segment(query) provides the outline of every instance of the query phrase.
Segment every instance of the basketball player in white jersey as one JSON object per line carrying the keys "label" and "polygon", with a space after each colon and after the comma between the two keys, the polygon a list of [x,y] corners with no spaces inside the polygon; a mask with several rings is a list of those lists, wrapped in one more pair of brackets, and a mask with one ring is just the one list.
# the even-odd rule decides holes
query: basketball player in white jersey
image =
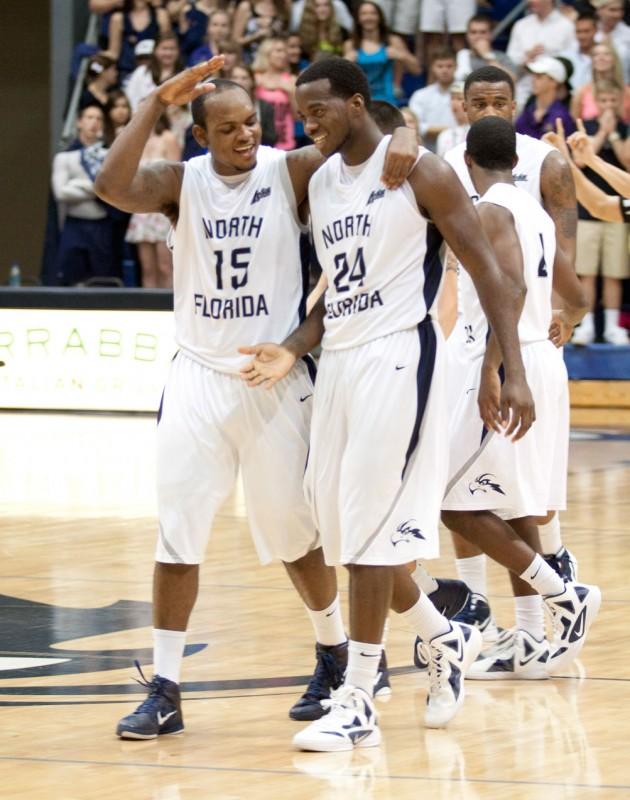
{"label": "basketball player in white jersey", "polygon": [[[577,219],[575,190],[569,165],[563,157],[546,143],[525,135],[516,134],[518,161],[514,171],[515,184],[529,192],[545,209],[554,222],[557,243],[554,267],[554,289],[563,298],[563,308],[554,317],[554,342],[559,346],[566,342],[588,308],[582,289],[575,277],[574,261]],[[464,92],[464,108],[471,124],[485,116],[496,116],[511,122],[515,111],[514,86],[511,76],[498,67],[483,67],[470,74],[466,80]],[[480,626],[484,634],[484,642],[489,644],[496,639],[497,631],[488,608],[484,554],[462,537],[453,534],[458,575],[472,589],[471,602],[458,619]],[[562,577],[576,578],[576,565],[573,557],[562,544],[558,514],[549,513],[538,519],[542,551],[547,561]],[[460,317],[447,345],[448,358],[457,368],[450,371],[458,377],[466,373],[461,361],[469,334],[464,328]],[[465,142],[446,153],[445,158],[455,170],[471,198],[475,199],[477,195],[464,160]],[[457,394],[457,378],[450,390]]]}
{"label": "basketball player in white jersey", "polygon": [[[251,533],[261,562],[282,560],[309,613],[316,632],[318,660],[314,682],[318,697],[304,696],[290,712],[296,719],[312,719],[323,713],[319,700],[341,681],[347,657],[347,643],[340,612],[334,570],[325,565],[319,539],[303,495],[302,478],[307,452],[313,385],[311,366],[304,360],[273,393],[250,393],[238,376],[245,359],[237,351],[238,344],[250,338],[283,338],[299,324],[305,289],[299,254],[298,206],[305,198],[308,180],[323,160],[314,147],[290,154],[260,146],[261,130],[252,101],[242,88],[228,81],[198,85],[222,66],[221,55],[165,81],[143,104],[109,153],[97,182],[97,194],[114,205],[135,212],[164,211],[173,220],[174,300],[178,353],[172,364],[162,399],[158,432],[158,495],[159,529],[154,577],[154,677],[148,685],[149,697],[117,726],[118,736],[144,740],[183,730],[179,685],[187,625],[196,598],[199,572],[214,516],[233,487],[240,465]],[[165,162],[139,168],[141,152],[159,116],[170,103],[180,105],[192,101],[195,138],[211,152],[185,164]],[[407,164],[396,163],[395,169],[409,169],[414,164],[415,146]]]}
{"label": "basketball player in white jersey", "polygon": [[[522,280],[527,290],[519,324],[519,337],[528,380],[536,400],[536,423],[523,439],[513,443],[501,436],[498,424],[501,355],[468,275],[461,275],[461,314],[468,334],[467,352],[469,367],[451,425],[449,481],[443,505],[443,521],[511,571],[517,603],[517,631],[498,653],[475,663],[467,675],[482,678],[547,678],[549,671],[565,668],[579,652],[601,602],[598,588],[566,581],[535,552],[539,540],[535,517],[566,508],[568,401],[567,377],[562,354],[549,339],[555,246],[555,232],[552,220],[530,194],[516,187],[511,173],[517,161],[515,132],[510,122],[490,115],[473,124],[467,136],[465,159],[478,198],[476,206],[484,229],[494,247],[501,267],[513,281]],[[535,594],[542,595],[554,622],[555,639],[551,654],[545,637],[542,606]]]}
{"label": "basketball player in white jersey", "polygon": [[327,161],[310,182],[309,195],[312,231],[319,261],[327,277],[328,291],[303,324],[282,345],[260,344],[243,349],[256,357],[242,372],[251,385],[274,386],[321,338],[323,350],[316,388],[305,489],[320,534],[327,564],[344,564],[350,572],[350,644],[345,682],[326,704],[330,712],[294,737],[294,744],[303,750],[332,751],[379,745],[381,736],[371,695],[380,652],[383,626],[391,605],[427,643],[430,683],[424,724],[432,728],[446,725],[462,704],[464,674],[482,641],[476,629],[449,622],[417,587],[406,568],[408,561],[437,556],[439,515],[447,468],[443,338],[431,315],[442,276],[441,251],[444,237],[462,262],[468,265],[499,341],[508,368],[502,401],[507,429],[517,437],[525,434],[533,420],[533,407],[523,371],[515,330],[521,291],[501,275],[471,204],[452,170],[442,160],[420,147],[416,165],[400,189],[388,192],[379,180],[387,141],[368,112],[370,92],[363,70],[345,59],[331,58],[312,65],[298,76],[296,98],[306,131]]}

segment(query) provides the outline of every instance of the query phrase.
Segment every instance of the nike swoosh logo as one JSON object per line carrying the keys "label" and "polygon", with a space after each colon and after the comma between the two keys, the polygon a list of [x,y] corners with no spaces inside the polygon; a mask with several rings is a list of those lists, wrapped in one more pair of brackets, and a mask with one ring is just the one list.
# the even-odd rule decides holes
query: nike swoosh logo
{"label": "nike swoosh logo", "polygon": [[402,369],[406,368],[407,365],[396,365],[395,368],[396,371],[402,370]]}
{"label": "nike swoosh logo", "polygon": [[361,651],[360,654],[361,656],[368,657],[380,657],[381,654],[368,654]]}
{"label": "nike swoosh logo", "polygon": [[477,387],[473,387],[469,389],[466,391],[466,395],[467,394],[475,390],[476,390]]}
{"label": "nike swoosh logo", "polygon": [[327,617],[329,617],[333,615],[336,611],[336,609],[333,609],[333,610],[325,615]]}
{"label": "nike swoosh logo", "polygon": [[161,726],[171,717],[177,713],[175,710],[164,715],[163,715],[158,711],[157,717],[158,725]]}
{"label": "nike swoosh logo", "polygon": [[304,396],[301,396],[300,398],[300,402],[304,402],[306,400],[310,397],[312,396],[312,394],[308,394]]}
{"label": "nike swoosh logo", "polygon": [[584,634],[585,624],[586,610],[587,609],[583,608],[576,622],[570,637],[570,641],[573,642],[581,638]]}
{"label": "nike swoosh logo", "polygon": [[535,579],[540,570],[540,565],[534,574],[530,576],[530,580],[531,580]]}

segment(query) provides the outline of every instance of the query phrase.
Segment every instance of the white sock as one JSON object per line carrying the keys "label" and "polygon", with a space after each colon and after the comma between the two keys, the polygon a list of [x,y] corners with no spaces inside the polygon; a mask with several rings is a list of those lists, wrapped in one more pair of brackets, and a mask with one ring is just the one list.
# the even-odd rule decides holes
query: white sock
{"label": "white sock", "polygon": [[386,620],[384,625],[382,638],[381,643],[382,649],[385,650],[386,646],[387,639],[389,631],[390,622],[388,617]]}
{"label": "white sock", "polygon": [[415,582],[424,593],[429,594],[438,589],[438,584],[435,578],[432,577],[420,563],[417,563],[414,572],[412,573],[412,577]]}
{"label": "white sock", "polygon": [[561,530],[560,525],[559,514],[556,512],[553,517],[548,523],[538,526],[541,545],[543,554],[548,555],[555,555],[562,547]]}
{"label": "white sock", "polygon": [[619,309],[610,309],[606,308],[604,311],[604,330],[607,331],[619,327]]}
{"label": "white sock", "polygon": [[451,627],[449,621],[438,611],[425,593],[421,592],[418,601],[409,609],[401,614],[410,628],[426,642],[440,635],[449,631]]}
{"label": "white sock", "polygon": [[564,590],[564,583],[562,579],[543,559],[539,554],[536,554],[532,562],[529,566],[519,577],[535,589],[540,595],[549,596],[561,594]]}
{"label": "white sock", "polygon": [[349,640],[347,669],[344,683],[364,690],[372,698],[382,650],[382,644],[365,643]]}
{"label": "white sock", "polygon": [[341,612],[339,595],[337,594],[333,602],[327,608],[320,610],[313,610],[307,607],[306,608],[311,620],[315,633],[316,639],[319,644],[328,646],[341,644],[345,642],[347,638],[345,632]]}
{"label": "white sock", "polygon": [[153,629],[154,653],[154,673],[176,683],[180,683],[180,674],[187,632],[161,629]]}
{"label": "white sock", "polygon": [[542,599],[541,595],[532,595],[528,596],[514,597],[515,605],[516,628],[527,632],[540,642],[544,637],[544,623]]}
{"label": "white sock", "polygon": [[584,329],[588,329],[590,330],[594,329],[594,312],[587,312],[583,318],[580,325],[580,330]]}
{"label": "white sock", "polygon": [[475,593],[480,594],[487,598],[486,567],[486,558],[484,554],[467,558],[456,559],[455,562],[458,578],[466,583],[470,590]]}

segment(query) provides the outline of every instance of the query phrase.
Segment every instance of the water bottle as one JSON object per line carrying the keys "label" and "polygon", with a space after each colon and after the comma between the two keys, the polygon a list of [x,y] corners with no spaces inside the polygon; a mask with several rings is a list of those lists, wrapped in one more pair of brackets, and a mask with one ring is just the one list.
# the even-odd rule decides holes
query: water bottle
{"label": "water bottle", "polygon": [[8,282],[8,286],[21,286],[21,270],[20,265],[16,262],[12,263],[9,271]]}

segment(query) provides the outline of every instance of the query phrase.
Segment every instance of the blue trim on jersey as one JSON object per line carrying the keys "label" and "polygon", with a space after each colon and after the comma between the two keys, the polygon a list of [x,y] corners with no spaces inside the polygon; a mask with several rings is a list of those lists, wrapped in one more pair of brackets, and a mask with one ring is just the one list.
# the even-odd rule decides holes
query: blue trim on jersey
{"label": "blue trim on jersey", "polygon": [[317,369],[316,364],[314,358],[309,354],[305,355],[302,358],[307,368],[311,381],[314,386],[316,381]]}
{"label": "blue trim on jersey", "polygon": [[318,263],[314,247],[309,234],[300,234],[299,246],[301,267],[302,287],[302,294],[299,305],[299,324],[303,322],[306,316],[306,304],[309,291],[311,267],[312,262]]}
{"label": "blue trim on jersey", "polygon": [[423,264],[424,276],[424,284],[423,293],[427,314],[435,301],[442,277],[443,271],[443,266],[440,254],[440,250],[444,240],[442,235],[436,226],[432,224],[427,224],[426,247],[426,251]]}
{"label": "blue trim on jersey", "polygon": [[[157,415],[157,426],[160,423],[163,411],[163,407],[165,391],[165,386],[162,392],[158,410]],[[171,365],[175,360],[180,351],[177,351],[171,360]]]}
{"label": "blue trim on jersey", "polygon": [[437,348],[437,339],[431,318],[427,316],[417,327],[419,337],[420,351],[416,378],[417,388],[417,407],[416,416],[400,480],[404,480],[406,470],[419,441],[419,433],[426,407],[433,377]]}

